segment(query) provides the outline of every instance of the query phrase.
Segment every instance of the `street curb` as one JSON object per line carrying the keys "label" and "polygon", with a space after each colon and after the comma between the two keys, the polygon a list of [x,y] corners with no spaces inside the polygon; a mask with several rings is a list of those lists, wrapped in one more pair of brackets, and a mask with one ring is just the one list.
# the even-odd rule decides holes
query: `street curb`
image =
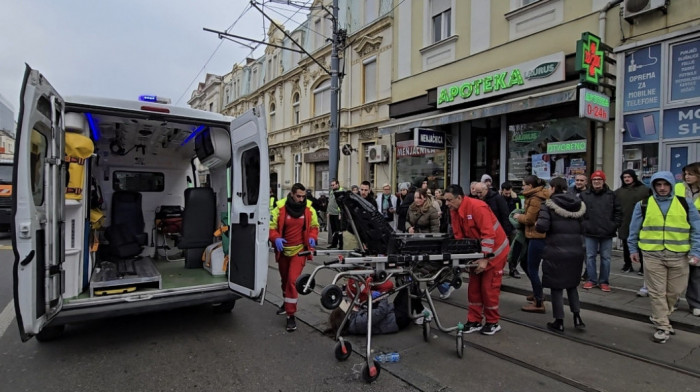
{"label": "street curb", "polygon": [[[608,307],[596,304],[580,301],[581,308],[584,309],[615,316],[630,319],[637,321],[649,323],[649,316],[647,315],[616,308]],[[674,329],[695,333],[700,333],[700,327],[680,321],[675,320],[672,322]],[[525,296],[532,294],[531,290],[522,289],[515,287],[501,285],[501,291],[517,294]],[[568,299],[564,298],[565,305],[568,305]]]}

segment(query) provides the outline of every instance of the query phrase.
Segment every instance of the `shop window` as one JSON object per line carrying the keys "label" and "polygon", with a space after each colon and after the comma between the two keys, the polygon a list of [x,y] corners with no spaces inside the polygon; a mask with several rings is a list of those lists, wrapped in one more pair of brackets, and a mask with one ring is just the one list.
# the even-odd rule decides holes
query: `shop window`
{"label": "shop window", "polygon": [[444,189],[447,185],[445,179],[446,150],[418,147],[414,146],[414,142],[411,138],[410,140],[396,141],[396,150],[397,184],[408,182],[419,188],[424,180],[428,180],[428,187],[432,190],[439,188]]}
{"label": "shop window", "polygon": [[586,174],[589,170],[587,159],[589,149],[588,120],[573,117],[526,123],[508,124],[508,144],[507,179],[519,190],[523,179],[528,175],[532,174],[547,180],[556,177],[563,177],[572,185],[576,174]]}
{"label": "shop window", "polygon": [[659,170],[658,163],[658,143],[648,143],[646,144],[642,144],[628,145],[623,147],[623,157],[622,170],[630,169],[635,171],[639,180],[649,187],[651,176]]}

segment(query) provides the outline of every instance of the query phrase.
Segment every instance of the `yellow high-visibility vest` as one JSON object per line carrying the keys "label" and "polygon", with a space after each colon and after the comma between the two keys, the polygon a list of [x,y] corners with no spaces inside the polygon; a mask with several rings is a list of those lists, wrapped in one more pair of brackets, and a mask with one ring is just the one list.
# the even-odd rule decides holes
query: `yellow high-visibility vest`
{"label": "yellow high-visibility vest", "polygon": [[639,248],[645,251],[661,251],[665,249],[675,252],[682,253],[686,253],[690,251],[690,225],[688,221],[688,213],[676,196],[673,198],[665,219],[660,209],[653,196],[648,199],[647,209],[640,233],[639,240]]}
{"label": "yellow high-visibility vest", "polygon": [[[675,184],[674,189],[674,194],[677,196],[686,197],[686,186],[684,182],[680,182]],[[699,197],[695,199],[693,203],[696,208],[700,211],[700,197]]]}

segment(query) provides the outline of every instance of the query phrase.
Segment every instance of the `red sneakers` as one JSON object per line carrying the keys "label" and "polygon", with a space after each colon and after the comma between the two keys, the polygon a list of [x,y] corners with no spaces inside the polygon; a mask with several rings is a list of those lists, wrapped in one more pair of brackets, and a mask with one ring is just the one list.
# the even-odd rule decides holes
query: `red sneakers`
{"label": "red sneakers", "polygon": [[584,289],[590,289],[595,287],[596,285],[594,283],[590,282],[585,282],[583,286]]}
{"label": "red sneakers", "polygon": [[611,292],[611,289],[609,285],[607,284],[600,284],[600,289],[604,292]]}

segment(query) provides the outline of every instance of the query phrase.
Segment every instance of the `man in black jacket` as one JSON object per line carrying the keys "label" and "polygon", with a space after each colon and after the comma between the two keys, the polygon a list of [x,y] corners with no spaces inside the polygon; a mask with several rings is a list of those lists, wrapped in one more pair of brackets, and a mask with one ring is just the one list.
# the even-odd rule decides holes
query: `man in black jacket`
{"label": "man in black jacket", "polygon": [[481,182],[476,184],[475,190],[475,194],[488,205],[505,231],[506,235],[510,238],[513,231],[513,227],[510,222],[509,219],[510,210],[506,201],[499,193],[495,191],[485,183]]}
{"label": "man in black jacket", "polygon": [[[579,195],[586,206],[586,212],[583,223],[586,251],[586,265],[588,277],[588,281],[584,283],[583,289],[590,289],[597,286],[604,292],[610,292],[609,278],[612,249],[612,239],[616,234],[622,222],[622,208],[619,200],[605,182],[605,173],[599,170],[592,173],[591,178],[591,187]],[[598,274],[596,259],[600,252],[600,274]]]}

